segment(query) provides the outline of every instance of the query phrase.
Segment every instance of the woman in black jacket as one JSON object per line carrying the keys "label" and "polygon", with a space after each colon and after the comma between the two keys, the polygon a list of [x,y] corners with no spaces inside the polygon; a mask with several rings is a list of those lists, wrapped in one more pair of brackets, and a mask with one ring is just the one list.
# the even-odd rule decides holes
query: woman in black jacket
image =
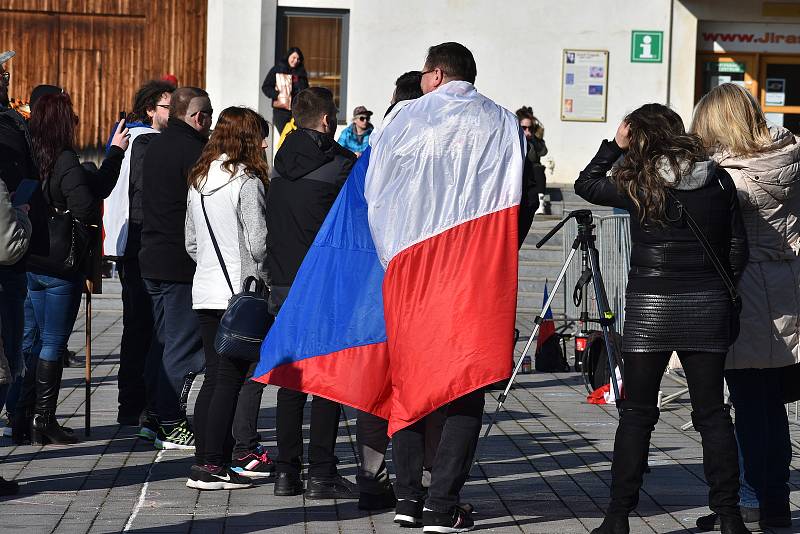
{"label": "woman in black jacket", "polygon": [[[97,227],[100,223],[101,201],[92,190],[92,183],[116,181],[128,141],[125,123],[118,125],[105,161],[94,176],[81,164],[73,147],[77,122],[69,94],[47,94],[36,101],[31,114],[30,128],[33,153],[43,181],[42,190],[51,209],[61,212],[68,212],[84,226]],[[38,360],[35,366],[35,382],[36,398],[31,432],[34,443],[76,443],[76,438],[57,424],[55,412],[62,369],[62,356],[66,354],[68,341],[80,302],[81,291],[87,275],[82,267],[68,273],[47,264],[51,263],[32,256],[28,264],[28,289],[36,323],[26,325],[26,329],[37,328],[40,341],[38,353],[30,356]]]}
{"label": "woman in black jacket", "polygon": [[[296,95],[301,91],[309,87],[308,76],[304,66],[304,59],[301,49],[292,46],[288,51],[285,59],[280,60],[268,73],[262,85],[262,91],[265,95],[273,100],[273,123],[277,129],[278,135],[282,133],[285,126],[291,119],[291,103]],[[292,82],[289,90],[288,84],[284,85],[281,76],[285,82]],[[282,86],[286,90],[281,90]]]}
{"label": "woman in black jacket", "polygon": [[742,520],[738,504],[739,476],[737,448],[729,411],[723,400],[723,376],[725,356],[737,323],[731,299],[721,278],[683,216],[676,202],[695,220],[733,280],[740,274],[747,260],[746,236],[733,182],[727,173],[707,158],[700,138],[686,132],[678,114],[659,104],[647,104],[625,117],[613,141],[603,141],[596,155],[575,182],[575,191],[588,202],[625,209],[630,213],[632,242],[631,265],[626,293],[626,312],[623,343],[624,400],[620,401],[621,416],[615,439],[612,467],[611,499],[604,521],[592,534],[628,534],[628,515],[636,508],[652,432],[660,414],[656,404],[660,382],[673,350],[677,351],[686,374],[692,402],[692,420],[702,439],[705,475],[710,486],[709,505],[720,516],[722,533],[741,534],[749,532]]}

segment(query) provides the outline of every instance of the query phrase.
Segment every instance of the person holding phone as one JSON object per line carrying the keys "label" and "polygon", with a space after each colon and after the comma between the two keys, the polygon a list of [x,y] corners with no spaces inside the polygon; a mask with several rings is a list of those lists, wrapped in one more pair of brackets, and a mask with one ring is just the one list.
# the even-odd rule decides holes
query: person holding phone
{"label": "person holding phone", "polygon": [[[91,184],[99,180],[111,182],[117,179],[124,152],[128,145],[128,132],[122,120],[118,125],[103,164],[94,174],[81,165],[74,147],[76,126],[78,121],[69,95],[65,92],[43,96],[37,100],[32,109],[30,127],[33,153],[41,175],[44,195],[51,210],[68,213],[83,226],[98,228],[100,223],[101,199],[94,194]],[[30,368],[35,370],[35,380],[26,380],[27,386],[35,388],[35,404],[31,427],[32,441],[40,444],[77,442],[76,436],[65,431],[56,421],[55,412],[63,367],[62,356],[66,354],[67,342],[75,320],[86,275],[84,262],[71,272],[64,272],[44,265],[55,264],[42,257],[31,256],[28,261],[28,290],[34,314],[33,324],[26,324],[26,329],[34,328],[38,330],[41,343],[30,356],[36,361]]]}

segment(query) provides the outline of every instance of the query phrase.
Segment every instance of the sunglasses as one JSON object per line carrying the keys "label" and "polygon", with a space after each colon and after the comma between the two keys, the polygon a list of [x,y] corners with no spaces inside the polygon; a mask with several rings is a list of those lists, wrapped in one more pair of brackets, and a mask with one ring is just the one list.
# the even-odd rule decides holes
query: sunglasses
{"label": "sunglasses", "polygon": [[367,116],[359,116],[355,118],[360,121],[368,121],[369,119],[369,117]]}
{"label": "sunglasses", "polygon": [[521,126],[521,129],[525,131],[529,131],[533,129],[533,127],[531,126]]}

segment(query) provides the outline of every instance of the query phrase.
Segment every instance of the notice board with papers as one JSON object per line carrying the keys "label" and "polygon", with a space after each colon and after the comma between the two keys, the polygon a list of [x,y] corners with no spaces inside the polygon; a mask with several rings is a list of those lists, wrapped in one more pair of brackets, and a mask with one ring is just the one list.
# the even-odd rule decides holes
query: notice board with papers
{"label": "notice board with papers", "polygon": [[608,63],[608,50],[593,50],[563,49],[562,57],[561,121],[570,121],[605,122],[607,114]]}

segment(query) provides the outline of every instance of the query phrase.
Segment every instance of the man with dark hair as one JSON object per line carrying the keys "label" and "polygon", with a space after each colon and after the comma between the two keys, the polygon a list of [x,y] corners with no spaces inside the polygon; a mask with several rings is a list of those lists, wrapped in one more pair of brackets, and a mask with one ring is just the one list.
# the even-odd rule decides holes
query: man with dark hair
{"label": "man with dark hair", "polygon": [[[442,84],[442,80],[446,79],[447,81],[460,80],[474,84],[477,73],[476,63],[470,50],[459,43],[453,42],[447,42],[429,48],[422,75],[422,88],[425,93],[429,92]],[[436,86],[434,80],[439,80]]]}
{"label": "man with dark hair", "polygon": [[[169,115],[170,101],[174,87],[165,82],[151,80],[140,87],[134,96],[133,109],[125,121],[130,135],[130,142],[121,165],[120,176],[113,190],[105,202],[103,221],[105,231],[103,249],[105,255],[115,258],[122,287],[123,315],[123,329],[120,353],[120,367],[118,381],[118,400],[119,404],[117,420],[121,425],[139,425],[141,416],[149,401],[151,408],[153,399],[149,399],[144,379],[145,364],[148,352],[159,348],[151,347],[153,328],[152,305],[141,276],[138,258],[142,224],[142,157],[151,138],[166,128]],[[148,433],[145,429],[142,437],[148,438]]]}
{"label": "man with dark hair", "polygon": [[[326,88],[312,87],[302,91],[293,99],[292,111],[298,130],[287,138],[276,153],[267,202],[267,224],[268,268],[272,283],[270,296],[272,311],[275,315],[286,298],[303,259],[346,179],[356,159],[355,155],[334,141],[337,111],[332,93]],[[336,498],[357,498],[356,486],[338,474],[334,452],[341,409],[339,404],[315,395],[311,404],[311,416],[307,497],[319,499]],[[276,424],[278,453],[276,465],[277,476],[273,494],[280,496],[299,495],[305,490],[300,476],[303,451],[302,420],[307,394],[280,387],[277,396]]]}
{"label": "man with dark hair", "polygon": [[212,120],[213,110],[207,93],[200,88],[184,87],[175,90],[172,95],[167,128],[150,142],[143,159],[141,247],[138,256],[142,278],[152,302],[156,341],[164,349],[150,351],[145,371],[147,386],[153,388],[154,412],[143,424],[142,432],[150,431],[147,437],[153,438],[157,448],[174,449],[194,449],[194,436],[186,418],[186,403],[193,378],[203,369],[204,361],[196,314],[192,310],[191,288],[196,265],[185,250],[184,237],[188,176],[207,141]]}
{"label": "man with dark hair", "polygon": [[[512,295],[485,300],[467,290],[479,277],[505,284],[505,267],[493,268],[491,262],[501,265],[517,256],[513,252],[527,234],[536,206],[535,198],[516,203],[519,212],[489,209],[484,213],[506,228],[519,224],[519,243],[503,239],[503,259],[495,255],[492,260],[476,254],[451,255],[445,265],[433,267],[426,275],[426,284],[442,284],[452,268],[464,275],[451,289],[458,298],[416,303],[417,316],[402,313],[386,320],[388,337],[420,327],[418,322],[437,321],[442,339],[452,339],[463,325],[481,323],[483,314],[504,318],[497,331],[487,332],[451,350],[443,364],[431,362],[438,355],[429,354],[430,365],[414,360],[414,354],[397,349],[392,358],[411,360],[406,367],[394,367],[393,373],[413,373],[419,366],[438,377],[426,391],[395,385],[399,404],[413,399],[421,405],[419,411],[407,416],[392,437],[397,499],[395,522],[405,526],[423,526],[423,532],[452,533],[472,530],[471,505],[459,505],[459,495],[471,468],[480,431],[484,402],[483,385],[504,377],[508,360],[500,348],[513,327]],[[381,203],[383,191],[398,186],[391,180],[400,168],[422,169],[431,205],[426,208],[445,213],[431,225],[447,230],[446,221],[478,217],[483,211],[449,211],[448,195],[459,194],[458,202],[468,207],[478,202],[482,193],[519,199],[525,184],[521,135],[515,116],[475,90],[476,65],[472,53],[461,44],[449,42],[430,47],[419,82],[425,96],[409,104],[386,125],[373,151],[386,165],[375,167],[370,200]],[[427,491],[422,484],[426,431],[431,408],[439,408],[444,421]],[[398,228],[413,227],[420,205],[408,205],[406,215],[390,222],[376,214],[370,225],[379,250],[392,223]],[[387,309],[415,307],[402,295],[416,295],[421,289],[407,286],[402,294],[385,279],[384,294]],[[490,241],[502,239],[471,225],[469,239],[458,246],[484,250]],[[450,143],[450,150],[443,155],[414,151],[425,142]],[[388,262],[398,280],[406,280],[412,262],[397,263],[400,253]],[[463,171],[488,154],[492,154],[479,180]],[[408,129],[409,121],[426,117],[425,141]],[[439,376],[441,370],[458,360],[470,371],[452,370],[450,377]],[[428,343],[432,350],[441,351],[444,345],[423,335],[419,343]],[[468,123],[474,135],[467,141],[461,133]],[[462,190],[450,185],[464,183]],[[405,195],[420,191],[409,188]],[[422,255],[422,244],[414,253]],[[447,184],[437,178],[447,176]],[[393,149],[402,145],[403,152]]]}

